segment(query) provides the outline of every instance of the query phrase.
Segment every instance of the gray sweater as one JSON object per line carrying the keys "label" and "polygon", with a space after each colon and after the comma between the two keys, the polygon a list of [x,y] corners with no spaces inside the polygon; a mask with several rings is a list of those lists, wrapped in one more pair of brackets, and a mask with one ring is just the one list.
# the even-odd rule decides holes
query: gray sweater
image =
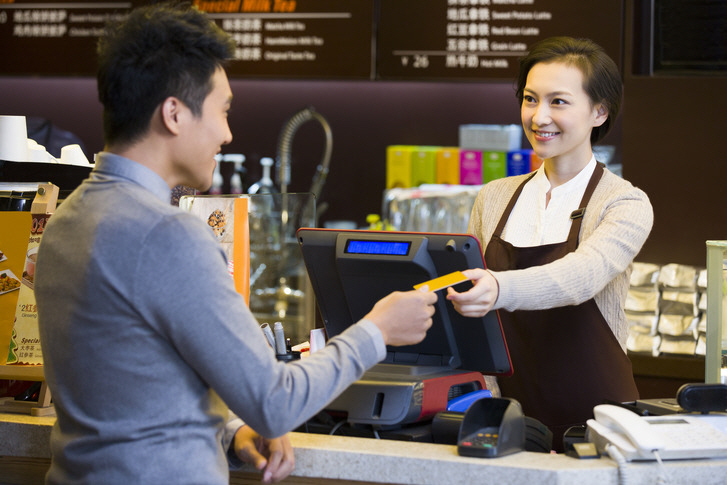
{"label": "gray sweater", "polygon": [[[628,325],[624,311],[624,304],[628,289],[632,262],[647,239],[653,224],[653,209],[645,193],[627,181],[605,169],[603,175],[587,207],[581,227],[578,249],[559,260],[546,265],[524,269],[493,273],[499,285],[499,295],[494,308],[508,310],[536,310],[578,304],[594,298],[602,314],[624,350],[628,334]],[[489,242],[500,218],[516,189],[528,175],[521,175],[496,180],[485,185],[479,193],[474,205],[468,231],[480,240],[484,248]]]}
{"label": "gray sweater", "polygon": [[47,483],[141,484],[146,483],[229,483],[226,449],[241,421],[229,421],[228,408],[265,437],[281,436],[306,420],[386,355],[382,334],[370,321],[359,322],[311,357],[288,365],[277,362],[254,318],[232,284],[222,249],[205,223],[169,203],[170,189],[157,174],[137,163],[112,154],[101,153],[91,177],[61,204],[45,229],[38,257],[35,287],[46,376],[59,416],[51,437],[52,461]]}

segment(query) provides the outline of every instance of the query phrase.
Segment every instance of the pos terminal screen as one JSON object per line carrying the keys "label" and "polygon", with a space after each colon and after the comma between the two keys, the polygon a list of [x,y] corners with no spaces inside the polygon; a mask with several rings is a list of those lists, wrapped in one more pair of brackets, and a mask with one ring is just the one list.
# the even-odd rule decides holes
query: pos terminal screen
{"label": "pos terminal screen", "polygon": [[[445,234],[300,228],[297,232],[298,242],[328,338],[336,336],[365,316],[379,299],[394,291],[410,291],[418,284],[453,272],[471,268],[484,268],[482,250],[476,238],[466,234]],[[433,322],[424,340],[418,344],[400,347],[388,346],[385,363],[412,366],[456,368],[497,375],[512,375],[512,365],[498,313],[493,311],[480,318],[463,317],[446,298],[446,292],[439,292]],[[464,291],[471,282],[465,281],[459,289]]]}
{"label": "pos terminal screen", "polygon": [[351,239],[347,241],[345,252],[349,254],[389,255],[399,255],[403,256],[408,255],[411,246],[411,242],[397,241],[364,240]]}

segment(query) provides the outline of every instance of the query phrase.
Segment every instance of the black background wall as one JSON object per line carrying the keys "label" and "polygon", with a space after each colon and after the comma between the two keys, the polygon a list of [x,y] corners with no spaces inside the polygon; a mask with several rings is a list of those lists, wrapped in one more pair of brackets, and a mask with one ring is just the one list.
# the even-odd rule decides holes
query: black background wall
{"label": "black background wall", "polygon": [[[723,94],[727,88],[727,71],[679,71],[652,74],[644,73],[643,59],[648,54],[645,43],[650,26],[643,13],[649,2],[645,0],[628,0],[626,9],[624,70],[625,90],[622,137],[624,176],[648,194],[654,207],[655,223],[651,234],[638,259],[662,264],[671,262],[706,266],[706,240],[727,240],[727,205],[723,198],[727,177],[721,140],[727,125],[724,119],[727,106]],[[687,36],[702,37],[706,28],[695,20],[683,25],[685,41]],[[724,35],[725,16],[722,31],[715,35]],[[727,10],[722,2],[721,7],[723,13]]]}
{"label": "black background wall", "polygon": [[[258,180],[261,174],[259,162],[260,157],[274,157],[280,131],[285,122],[300,109],[312,106],[329,121],[334,136],[330,172],[320,200],[329,206],[320,220],[350,219],[362,225],[368,213],[380,213],[385,181],[386,146],[394,144],[458,145],[458,125],[465,123],[519,123],[519,112],[512,85],[508,83],[456,83],[356,81],[293,81],[232,79],[233,105],[229,118],[234,141],[223,149],[223,153],[244,153],[248,184]],[[83,138],[88,156],[102,149],[101,105],[97,100],[95,80],[90,78],[0,78],[0,92],[13,94],[0,97],[0,113],[43,117]],[[292,149],[292,180],[289,191],[308,191],[314,172],[323,155],[324,135],[319,123],[310,120],[295,133]]]}
{"label": "black background wall", "polygon": [[[321,220],[351,219],[361,224],[368,213],[380,213],[385,177],[385,147],[392,144],[457,145],[460,123],[519,123],[519,113],[510,82],[431,82],[231,80],[235,98],[230,120],[234,140],[223,152],[246,154],[249,182],[259,179],[259,157],[274,156],[279,130],[292,114],[310,105],[328,119],[334,133],[331,172],[320,200],[330,205]],[[692,74],[648,76],[634,70],[632,51],[640,47],[639,26],[633,12],[642,2],[626,0],[624,51],[625,102],[620,122],[605,143],[618,146],[618,159],[622,159],[624,176],[649,194],[656,214],[655,229],[637,260],[663,264],[673,262],[704,266],[706,239],[727,239],[727,205],[721,199],[726,172],[719,140],[724,131],[726,76],[699,76]],[[89,156],[102,148],[101,110],[92,78],[0,77],[0,114],[19,114],[44,117],[83,138]],[[324,138],[319,126],[312,121],[299,128],[293,146],[292,191],[306,191],[322,154]]]}

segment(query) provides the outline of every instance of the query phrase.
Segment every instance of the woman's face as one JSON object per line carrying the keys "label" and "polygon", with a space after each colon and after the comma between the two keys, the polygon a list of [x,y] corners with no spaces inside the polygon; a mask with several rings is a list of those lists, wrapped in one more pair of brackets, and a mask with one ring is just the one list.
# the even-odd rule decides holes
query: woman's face
{"label": "woman's face", "polygon": [[592,155],[590,139],[591,130],[595,126],[600,126],[607,118],[607,110],[600,104],[594,105],[583,87],[583,74],[577,67],[556,61],[555,62],[535,64],[528,73],[521,108],[521,117],[524,131],[534,150],[540,158],[559,164],[584,165],[589,161]]}

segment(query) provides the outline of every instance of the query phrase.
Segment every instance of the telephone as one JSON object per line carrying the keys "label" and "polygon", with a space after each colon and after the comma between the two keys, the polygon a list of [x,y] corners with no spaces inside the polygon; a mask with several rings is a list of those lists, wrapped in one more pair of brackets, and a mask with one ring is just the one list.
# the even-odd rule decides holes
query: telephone
{"label": "telephone", "polygon": [[722,457],[727,456],[727,415],[723,414],[698,415],[692,414],[673,414],[665,416],[652,416],[642,417],[620,406],[605,404],[594,406],[594,419],[587,420],[587,439],[593,442],[601,453],[607,452],[607,447],[612,446],[616,447],[627,461],[644,460]]}

